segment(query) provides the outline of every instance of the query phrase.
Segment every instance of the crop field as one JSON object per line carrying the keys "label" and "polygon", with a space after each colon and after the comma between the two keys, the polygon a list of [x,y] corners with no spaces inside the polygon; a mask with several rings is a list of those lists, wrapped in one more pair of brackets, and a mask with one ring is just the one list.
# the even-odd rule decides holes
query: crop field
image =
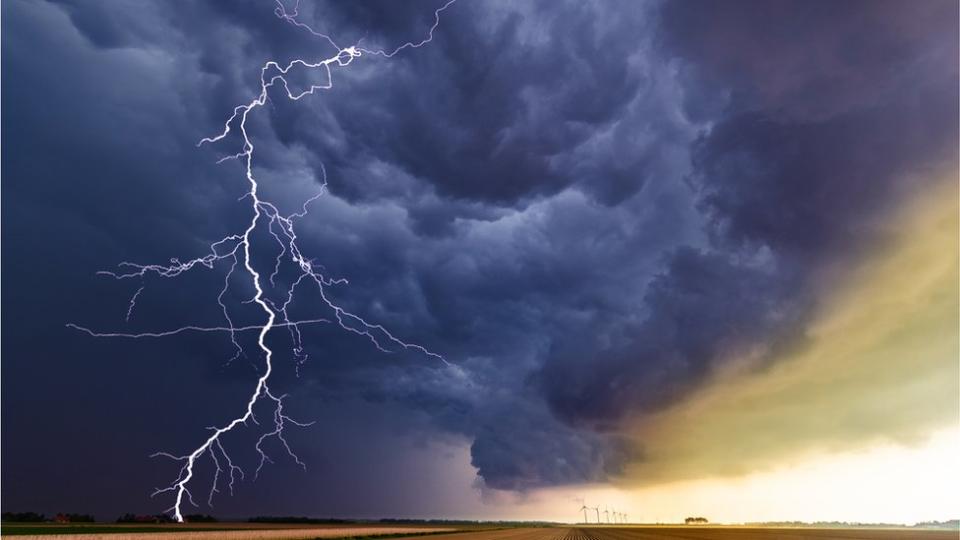
{"label": "crop field", "polygon": [[627,526],[520,529],[502,531],[478,532],[433,536],[430,540],[653,540],[657,539],[674,540],[801,540],[805,539],[824,540],[958,540],[958,531],[940,530],[858,528],[783,528],[761,527],[705,526],[679,526]]}
{"label": "crop field", "polygon": [[210,523],[206,524],[133,525],[95,524],[72,525],[40,524],[5,524],[0,527],[0,536],[16,538],[20,540],[41,539],[45,540],[68,539],[91,540],[142,540],[146,539],[157,540],[207,540],[223,539],[230,540],[305,540],[335,538],[389,538],[404,537],[417,538],[426,534],[445,536],[437,533],[451,532],[457,529],[448,527],[391,526],[364,526],[297,525],[246,523]]}
{"label": "crop field", "polygon": [[801,540],[806,539],[831,540],[957,540],[959,534],[955,531],[904,529],[856,528],[822,528],[741,527],[729,526],[679,526],[574,528],[569,530],[564,540],[651,540],[656,539],[681,540]]}
{"label": "crop field", "polygon": [[3,526],[2,535],[15,537],[19,540],[37,539],[104,540],[217,540],[298,540],[336,538],[348,538],[370,540],[380,538],[420,540],[425,535],[430,540],[745,540],[957,540],[958,531],[944,530],[860,528],[802,528],[711,526],[637,526],[510,528],[486,530],[475,527],[460,528],[372,526],[341,526],[240,524],[218,523],[220,524],[147,526],[105,525],[74,526],[38,525]]}

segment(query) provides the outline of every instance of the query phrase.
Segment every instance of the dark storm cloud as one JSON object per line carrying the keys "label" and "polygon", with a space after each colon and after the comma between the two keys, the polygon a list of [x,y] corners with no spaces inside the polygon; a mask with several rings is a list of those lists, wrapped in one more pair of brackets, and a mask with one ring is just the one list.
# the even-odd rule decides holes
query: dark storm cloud
{"label": "dark storm cloud", "polygon": [[[614,478],[623,472],[624,465],[636,458],[635,451],[626,439],[581,432],[554,420],[546,420],[545,411],[528,411],[525,407],[540,407],[534,402],[526,401],[497,412],[497,422],[482,427],[476,434],[472,449],[473,463],[486,486],[501,489],[520,490],[547,485],[567,485],[581,483],[586,479]],[[525,435],[521,440],[516,435],[521,433]]]}
{"label": "dark storm cloud", "polygon": [[683,248],[669,255],[665,270],[649,284],[642,303],[650,315],[632,325],[614,320],[597,324],[587,336],[580,333],[555,340],[551,361],[544,366],[543,382],[550,403],[560,416],[575,423],[602,429],[614,429],[631,412],[656,410],[670,404],[695,386],[710,370],[712,363],[730,353],[745,352],[756,343],[772,342],[781,329],[791,329],[799,313],[786,287],[790,280],[775,268],[762,268],[736,261],[729,256]]}
{"label": "dark storm cloud", "polygon": [[[514,426],[557,424],[545,407],[529,407],[525,400],[539,401],[540,386],[527,382],[549,357],[549,344],[560,336],[594,329],[593,319],[635,318],[642,288],[660,263],[661,249],[699,238],[686,189],[678,181],[686,171],[686,148],[695,132],[683,119],[667,67],[649,55],[649,9],[627,4],[615,13],[572,5],[530,6],[505,10],[479,5],[457,5],[461,15],[449,19],[432,47],[390,63],[370,64],[346,72],[323,100],[294,106],[277,102],[271,110],[271,127],[280,145],[262,158],[266,168],[284,169],[292,151],[316,171],[324,162],[335,194],[367,207],[358,221],[346,214],[342,224],[325,210],[330,241],[318,247],[350,275],[354,288],[341,299],[361,311],[380,305],[377,320],[424,335],[419,341],[443,338],[452,358],[494,358],[469,374],[486,379],[474,393],[497,386],[513,407],[494,406],[460,388],[439,384],[412,391],[392,378],[352,368],[350,360],[328,362],[320,379],[337,388],[358,389],[435,413],[438,426],[473,438],[473,461],[488,486],[512,488],[601,479],[621,468],[628,455],[619,437],[555,427],[546,431],[574,444],[554,444],[555,461],[576,464],[553,474],[538,459],[537,431]],[[339,236],[356,235],[358,226],[368,240],[339,249]],[[407,230],[421,238],[395,233],[384,243],[377,229]],[[652,177],[659,180],[642,199],[630,200]],[[382,207],[396,204],[406,211],[408,224]],[[318,357],[356,358],[358,350],[346,355],[319,350]],[[412,267],[411,275],[397,279],[392,269]]]}
{"label": "dark storm cloud", "polygon": [[[251,120],[258,138],[258,170],[267,193],[284,203],[297,204],[316,190],[321,162],[327,163],[336,198],[320,202],[315,213],[325,219],[302,224],[303,244],[335,274],[349,276],[353,288],[330,293],[349,307],[403,335],[443,352],[462,368],[449,371],[417,355],[380,355],[369,344],[323,327],[306,331],[313,358],[298,382],[287,372],[277,382],[307,403],[312,392],[326,410],[354,397],[412,411],[398,416],[411,433],[442,430],[474,441],[473,460],[491,487],[517,488],[594,479],[615,473],[628,455],[619,439],[573,429],[553,419],[527,378],[540,363],[552,334],[605,305],[616,306],[621,287],[590,287],[592,281],[652,272],[660,248],[696,236],[692,208],[678,183],[647,181],[649,157],[609,160],[620,171],[613,197],[601,191],[607,142],[622,143],[623,115],[639,121],[638,140],[652,157],[663,144],[654,134],[678,119],[656,112],[671,99],[669,85],[651,84],[657,64],[645,65],[642,55],[626,66],[607,56],[590,65],[583,54],[550,43],[591,16],[589,51],[643,49],[637,39],[619,45],[591,32],[623,20],[600,12],[559,11],[545,36],[532,36],[541,24],[536,12],[512,13],[467,6],[440,47],[423,48],[424,59],[375,60],[350,72],[336,72],[337,86],[309,104],[273,99],[267,114]],[[237,228],[248,213],[236,200],[244,188],[237,163],[211,164],[233,147],[195,150],[194,142],[214,130],[233,105],[251,98],[258,64],[318,49],[314,40],[287,37],[292,30],[261,4],[183,4],[172,10],[138,5],[11,3],[4,8],[21,22],[18,32],[4,32],[4,80],[24,81],[3,97],[18,108],[4,116],[4,130],[21,127],[17,141],[3,147],[8,196],[4,212],[7,260],[33,261],[40,266],[18,265],[7,276],[25,286],[7,297],[4,309],[23,312],[54,305],[58,308],[4,327],[17,338],[4,340],[5,380],[34,381],[4,388],[6,402],[35,407],[26,415],[5,415],[5,425],[23,434],[38,431],[29,446],[4,442],[9,463],[22,463],[23,476],[4,476],[23,496],[20,503],[56,510],[45,494],[61,492],[63,504],[117,512],[129,509],[121,499],[88,499],[82,486],[109,493],[145,493],[136,486],[119,488],[111,469],[132,483],[144,469],[150,485],[162,483],[169,468],[140,458],[159,446],[185,449],[212,419],[225,418],[245,390],[256,355],[222,366],[233,352],[223,339],[188,338],[167,342],[101,342],[68,332],[61,325],[74,320],[99,328],[170,328],[186,322],[205,324],[221,319],[214,302],[225,267],[175,283],[148,282],[129,326],[122,322],[127,300],[139,284],[97,281],[93,272],[122,260],[158,261],[201,254],[205,244]],[[80,424],[93,436],[74,443],[68,455],[57,453],[43,433],[69,433]],[[54,380],[42,385],[60,396],[34,405],[34,391],[48,366]],[[684,161],[682,146],[652,161],[661,170]],[[397,27],[377,38],[385,43],[416,34],[417,28]],[[45,468],[27,456],[36,443],[51,448]],[[618,89],[611,104],[595,95],[607,77]],[[316,316],[316,298],[306,294],[295,309]],[[240,309],[250,287],[239,286],[227,302]],[[693,134],[678,123],[667,146]],[[566,76],[551,73],[550,66],[574,61]],[[76,479],[73,486],[50,488],[64,474]],[[626,200],[643,185],[652,199]],[[322,8],[342,22],[358,15]],[[59,403],[84,402],[75,415]],[[555,440],[548,453],[535,451],[545,440]],[[116,378],[125,382],[107,387],[92,383]],[[141,512],[154,508],[146,498],[135,504]],[[443,163],[434,166],[419,153],[434,155]],[[594,265],[590,259],[616,261],[616,266]],[[472,174],[477,186],[453,177]],[[248,498],[242,513],[262,503]],[[186,419],[158,427],[158,419]],[[560,84],[571,76],[585,86]],[[339,466],[360,472],[361,462]],[[106,453],[97,441],[113,441]],[[67,380],[89,381],[75,389]],[[557,191],[578,183],[582,190]],[[535,462],[545,454],[553,465]]]}
{"label": "dark storm cloud", "polygon": [[847,111],[936,95],[955,87],[957,46],[955,41],[957,6],[949,1],[933,1],[909,6],[895,0],[843,2],[839,4],[823,0],[807,2],[746,0],[729,7],[709,2],[665,3],[661,12],[659,40],[669,52],[687,60],[682,69],[690,78],[691,100],[687,103],[691,111],[705,111],[709,104],[727,105],[729,111],[762,110],[772,115],[785,115],[799,121],[817,119]]}
{"label": "dark storm cloud", "polygon": [[[855,245],[865,234],[866,222],[888,203],[922,187],[915,183],[955,158],[957,135],[957,5],[950,2],[927,2],[912,7],[896,1],[831,3],[819,1],[804,3],[776,2],[739,2],[735,10],[708,3],[664,6],[662,41],[687,61],[691,78],[728,96],[723,113],[696,146],[694,183],[701,191],[702,203],[715,220],[721,235],[732,241],[766,245],[776,250],[809,256]],[[687,102],[691,110],[703,107]]]}
{"label": "dark storm cloud", "polygon": [[956,124],[952,119],[957,111],[956,93],[945,87],[943,93],[928,95],[920,102],[895,102],[837,115],[825,120],[794,123],[759,113],[742,113],[723,121],[695,147],[697,171],[694,181],[701,190],[703,207],[714,220],[718,237],[736,245],[766,246],[786,256],[814,259],[862,244],[873,226],[870,221],[898,199],[936,179],[936,171],[953,157],[957,137]]}
{"label": "dark storm cloud", "polygon": [[894,203],[933,184],[944,168],[956,163],[958,101],[956,4],[930,1],[916,10],[902,3],[742,2],[734,6],[706,3],[667,3],[661,13],[660,43],[666,56],[675,55],[687,89],[685,108],[690,117],[711,120],[692,148],[693,173],[687,178],[709,223],[712,254],[681,250],[671,257],[665,273],[651,285],[645,298],[646,318],[639,324],[608,323],[593,331],[595,345],[558,346],[557,361],[547,361],[544,371],[547,396],[556,411],[572,421],[604,426],[621,417],[662,407],[682,396],[732,352],[759,351],[764,354],[801,342],[813,290],[827,265],[843,266],[883,237],[881,219]]}
{"label": "dark storm cloud", "polygon": [[[342,437],[331,448],[313,428],[297,433],[306,460],[346,502],[314,494],[325,508],[306,507],[299,468],[270,470],[289,487],[271,500],[250,490],[226,505],[238,514],[280,503],[303,513],[354,512],[369,500],[361,488],[384,477],[364,464],[370,458],[400,469],[421,458],[399,441],[456,439],[471,444],[471,461],[487,488],[518,489],[612,479],[642,453],[618,431],[622,419],[682,399],[732,351],[759,353],[794,344],[809,303],[809,277],[839,252],[864,242],[879,211],[911,184],[903,178],[956,146],[956,37],[950,5],[930,2],[915,11],[894,3],[826,11],[822,4],[766,4],[739,12],[708,4],[460,2],[446,11],[433,43],[390,60],[364,57],[333,73],[334,88],[291,104],[277,92],[249,123],[257,146],[256,171],[266,196],[291,211],[315,192],[325,169],[333,194],[317,202],[298,230],[303,250],[351,285],[328,291],[342,305],[448,357],[455,369],[414,353],[380,354],[367,342],[324,325],[303,331],[311,358],[297,379],[285,357],[276,376],[299,416],[338,426]],[[133,343],[97,341],[62,330],[63,322],[77,321],[101,328],[154,329],[222,320],[215,300],[225,268],[176,283],[148,282],[130,326],[122,326],[128,298],[138,285],[97,282],[92,273],[122,260],[157,262],[201,254],[206,244],[236,230],[248,216],[240,164],[212,162],[237,150],[236,140],[197,150],[194,142],[216,131],[235,105],[251,100],[264,61],[329,57],[332,47],[274,17],[271,2],[145,4],[12,2],[3,3],[4,271],[17,288],[4,299],[4,429],[31,437],[4,437],[4,481],[19,504],[58,511],[44,494],[58,491],[79,510],[124,511],[125,497],[166,481],[167,469],[139,458],[162,445],[186,449],[210,422],[233,413],[260,360],[252,353],[224,368],[232,351],[227,340],[208,337]],[[420,36],[431,23],[434,3],[303,3],[302,19],[340,42],[385,48]],[[417,511],[400,483],[384,486],[383,513]],[[317,295],[306,290],[293,309],[298,317],[323,315]],[[227,302],[241,311],[250,291],[240,281]],[[381,444],[404,449],[373,456],[366,450],[389,429]],[[69,454],[52,443],[57,432],[75,440]],[[120,495],[89,500],[87,487]],[[297,82],[318,81],[317,73],[299,72]],[[43,464],[30,456],[41,441]],[[51,490],[66,475],[76,483]],[[815,44],[813,61],[801,44]]]}
{"label": "dark storm cloud", "polygon": [[[307,141],[314,152],[331,152],[324,156],[336,191],[353,200],[371,200],[381,194],[364,180],[371,173],[359,167],[373,159],[388,161],[425,183],[442,197],[512,206],[540,195],[549,195],[577,182],[610,203],[626,198],[642,186],[658,148],[682,138],[674,119],[654,107],[663,101],[651,67],[643,65],[642,53],[649,25],[644,6],[624,4],[622,12],[612,13],[575,4],[529,4],[513,7],[466,3],[456,6],[457,15],[449,17],[433,51],[426,54],[399,56],[394,63],[375,62],[344,75],[348,81],[381,70],[373,84],[351,83],[348,96],[329,112],[341,137],[331,143],[325,130],[316,128],[315,116],[294,109],[276,125],[281,139]],[[611,157],[609,149],[591,146],[604,130],[618,130],[625,117],[635,120],[627,130],[635,134],[645,130],[660,135],[654,140],[633,140],[639,151]]]}

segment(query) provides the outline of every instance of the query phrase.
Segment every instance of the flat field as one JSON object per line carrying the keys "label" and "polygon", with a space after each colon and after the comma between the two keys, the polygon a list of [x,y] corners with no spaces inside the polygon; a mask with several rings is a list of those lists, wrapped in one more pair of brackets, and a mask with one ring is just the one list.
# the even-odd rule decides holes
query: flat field
{"label": "flat field", "polygon": [[309,539],[382,537],[394,540],[655,540],[872,540],[957,540],[960,536],[957,531],[943,530],[860,528],[794,528],[715,526],[622,526],[588,527],[509,528],[490,530],[474,530],[478,527],[454,528],[399,526],[330,526],[215,523],[217,524],[149,526],[95,525],[66,527],[53,525],[3,526],[2,536],[15,536],[19,540],[176,540],[180,539],[191,540],[305,540]]}
{"label": "flat field", "polygon": [[353,525],[348,526],[304,524],[229,523],[171,524],[164,525],[114,524],[12,524],[0,525],[0,536],[28,540],[34,539],[51,540],[63,539],[78,540],[207,540],[305,540],[335,538],[365,538],[369,537],[390,538],[409,536],[416,538],[422,535],[456,531],[453,527]]}
{"label": "flat field", "polygon": [[911,529],[907,528],[893,529],[867,528],[791,528],[769,527],[705,526],[649,526],[625,527],[604,527],[571,529],[567,537],[561,540],[651,540],[656,539],[681,540],[802,540],[806,539],[821,540],[957,540],[959,534],[955,531]]}

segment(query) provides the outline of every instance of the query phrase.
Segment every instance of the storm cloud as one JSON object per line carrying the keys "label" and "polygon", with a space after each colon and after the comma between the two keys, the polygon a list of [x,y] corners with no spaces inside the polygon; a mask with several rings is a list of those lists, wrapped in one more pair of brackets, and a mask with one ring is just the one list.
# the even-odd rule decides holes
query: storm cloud
{"label": "storm cloud", "polygon": [[[735,7],[709,2],[461,2],[447,9],[432,44],[387,59],[366,56],[333,74],[334,88],[293,103],[278,93],[250,120],[257,146],[255,167],[267,198],[292,212],[327,179],[330,191],[297,227],[302,249],[350,285],[329,291],[343,306],[445,356],[454,368],[413,352],[382,354],[361,338],[321,325],[303,331],[309,359],[298,374],[286,363],[277,378],[297,415],[339,428],[343,438],[325,447],[328,432],[309,427],[294,436],[310,469],[344,500],[312,492],[299,468],[279,466],[268,473],[291,488],[277,500],[249,491],[225,505],[237,514],[277,503],[310,514],[371,508],[360,490],[383,475],[363,465],[370,460],[411,468],[450,445],[469,444],[471,465],[485,488],[519,490],[617,479],[644,456],[643,434],[630,431],[632,420],[683,401],[731,358],[751,354],[769,365],[783,349],[801,349],[822,278],[886,237],[882,219],[903,195],[928,188],[929,173],[957,164],[957,4],[949,2],[738,2]],[[79,511],[125,512],[132,492],[141,511],[156,507],[145,495],[171,471],[141,458],[152,450],[187,448],[206,427],[230,414],[256,374],[255,346],[234,363],[229,339],[206,336],[147,342],[98,341],[71,331],[64,324],[139,330],[221,322],[217,297],[226,267],[174,281],[148,282],[129,325],[123,323],[132,286],[95,277],[95,272],[125,260],[156,262],[195,256],[249,218],[241,165],[216,159],[237,152],[236,140],[197,150],[196,141],[218,131],[233,107],[255,95],[259,67],[269,59],[329,57],[332,46],[274,16],[271,2],[92,3],[11,1],[3,3],[4,265],[8,285],[4,303],[4,426],[4,470],[12,505],[54,511],[45,493],[65,475],[64,498]],[[339,42],[387,48],[423,35],[439,2],[304,3],[300,17]],[[378,512],[417,513],[422,497],[405,498],[400,482],[382,487]],[[307,291],[292,307],[303,318],[329,315]],[[227,301],[241,309],[250,292],[240,282]],[[359,451],[372,441],[397,451]],[[273,336],[279,351],[290,344],[284,333]],[[87,500],[89,486],[112,494]],[[307,85],[318,74],[303,72],[295,80]]]}

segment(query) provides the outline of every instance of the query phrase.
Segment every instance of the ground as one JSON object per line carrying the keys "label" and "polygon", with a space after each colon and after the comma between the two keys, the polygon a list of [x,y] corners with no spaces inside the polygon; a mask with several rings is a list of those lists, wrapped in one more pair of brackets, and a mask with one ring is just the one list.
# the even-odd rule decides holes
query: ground
{"label": "ground", "polygon": [[354,525],[348,526],[286,525],[235,523],[215,523],[210,524],[148,526],[100,524],[67,526],[55,525],[4,524],[0,532],[4,536],[17,536],[19,540],[37,539],[118,540],[210,539],[247,540],[269,539],[276,540],[304,540],[320,538],[342,538],[367,539],[379,537],[400,540],[430,534],[430,540],[652,540],[656,539],[697,540],[888,540],[957,540],[958,532],[951,530],[889,529],[877,528],[795,528],[712,526],[647,526],[551,527],[535,528],[517,527],[493,529],[434,527]]}

